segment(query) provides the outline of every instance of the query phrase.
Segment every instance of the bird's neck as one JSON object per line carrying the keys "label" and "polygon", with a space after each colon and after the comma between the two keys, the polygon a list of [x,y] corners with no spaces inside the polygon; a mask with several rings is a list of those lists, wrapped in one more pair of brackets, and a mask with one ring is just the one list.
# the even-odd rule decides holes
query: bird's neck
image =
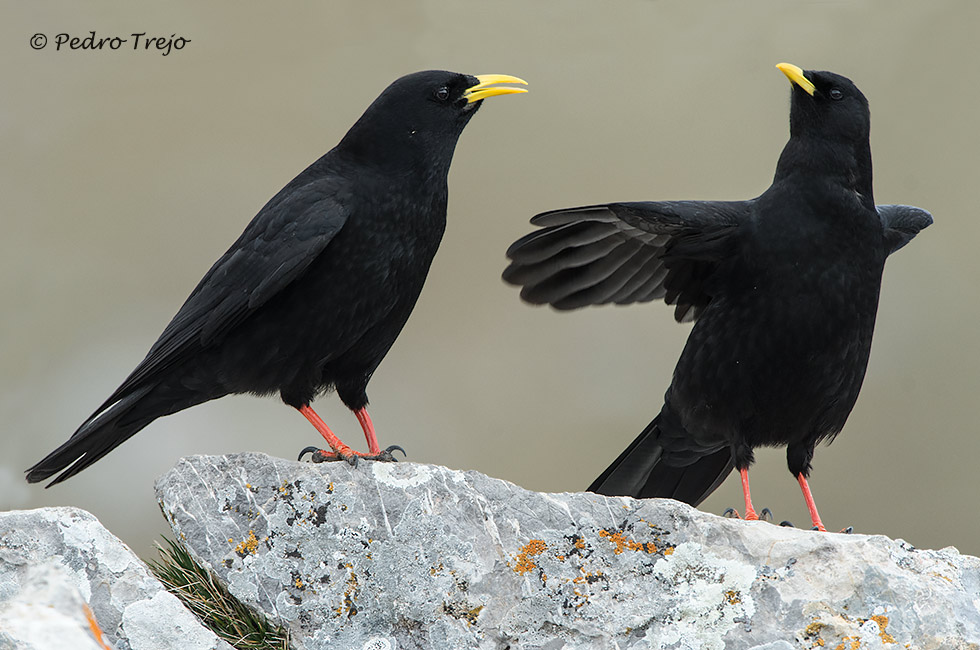
{"label": "bird's neck", "polygon": [[867,139],[857,144],[798,136],[791,138],[783,150],[777,165],[774,182],[796,175],[807,177],[821,176],[858,194],[870,205],[874,204],[873,194],[872,161],[870,145]]}
{"label": "bird's neck", "polygon": [[358,122],[348,132],[338,145],[337,150],[347,160],[373,168],[393,177],[412,178],[417,182],[426,182],[432,179],[447,177],[458,134],[454,137],[433,138],[425,131],[402,125],[382,127]]}

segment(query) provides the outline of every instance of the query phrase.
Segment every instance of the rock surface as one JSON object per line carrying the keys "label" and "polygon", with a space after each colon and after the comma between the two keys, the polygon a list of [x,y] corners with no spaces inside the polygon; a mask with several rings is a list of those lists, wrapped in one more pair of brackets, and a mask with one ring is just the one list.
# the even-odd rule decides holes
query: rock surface
{"label": "rock surface", "polygon": [[42,508],[37,510],[0,512],[0,649],[36,650],[85,650],[101,648],[86,617],[86,605],[90,608],[107,642],[116,650],[159,650],[165,648],[204,650],[233,650],[230,646],[204,627],[149,571],[142,561],[91,514],[75,508]]}
{"label": "rock surface", "polygon": [[879,536],[828,534],[721,518],[669,500],[635,500],[586,494],[540,494],[477,473],[409,463],[312,464],[246,454],[184,459],[157,483],[158,498],[178,537],[203,564],[217,573],[239,599],[290,627],[296,648],[395,650],[441,648],[521,649],[648,648],[762,649],[835,648],[968,648],[980,643],[980,561],[951,549],[923,550]]}

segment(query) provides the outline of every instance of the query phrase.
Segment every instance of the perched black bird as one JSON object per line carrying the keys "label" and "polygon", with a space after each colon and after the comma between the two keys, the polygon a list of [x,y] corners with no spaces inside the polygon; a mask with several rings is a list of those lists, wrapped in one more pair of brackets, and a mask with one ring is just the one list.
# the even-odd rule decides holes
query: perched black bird
{"label": "perched black bird", "polygon": [[359,455],[338,439],[309,406],[319,392],[333,388],[358,418],[368,442],[368,458],[391,458],[379,448],[367,409],[366,385],[405,324],[415,304],[445,229],[448,192],[447,177],[458,136],[486,97],[527,91],[497,83],[527,83],[509,75],[472,76],[441,71],[424,71],[397,79],[372,103],[339,144],[286,185],[259,212],[231,248],[208,271],[143,360],[116,391],[79,428],[68,441],[27,471],[28,482],[39,482],[61,472],[52,485],[70,477],[95,462],[157,418],[234,393],[279,394],[285,403],[299,410],[323,436],[334,453],[317,452],[315,459],[342,458],[354,463]]}
{"label": "perched black bird", "polygon": [[597,493],[641,497],[671,497],[697,506],[736,468],[741,472],[747,519],[758,519],[751,503],[747,473],[755,447],[786,445],[789,470],[798,478],[815,527],[823,529],[807,483],[815,444],[839,433],[857,399],[868,362],[885,259],[933,222],[928,212],[908,206],[874,206],[868,101],[849,79],[828,72],[806,71],[786,63],[777,66],[792,82],[790,137],[779,159],[771,187],[759,197],[746,201],[719,202],[697,201],[616,203],[553,211],[537,215],[531,223],[545,227],[516,241],[507,252],[512,262],[502,275],[507,282],[522,286],[521,297],[528,302],[567,310],[595,304],[625,304],[661,299],[675,306],[675,319],[696,321],[677,365],[660,414],[588,489]]}

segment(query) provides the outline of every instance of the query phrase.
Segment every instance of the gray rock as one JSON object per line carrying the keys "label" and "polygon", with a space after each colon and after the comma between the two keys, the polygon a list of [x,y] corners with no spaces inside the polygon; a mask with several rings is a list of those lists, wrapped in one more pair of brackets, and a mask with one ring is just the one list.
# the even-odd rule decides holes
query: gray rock
{"label": "gray rock", "polygon": [[804,648],[968,648],[980,642],[980,561],[951,549],[923,550],[879,536],[829,534],[721,518],[669,500],[637,500],[582,494],[540,494],[477,473],[409,463],[312,464],[246,454],[184,459],[157,483],[158,498],[178,537],[202,563],[217,573],[239,599],[290,628],[296,648],[397,650],[439,648],[524,649],[679,648],[781,650]]}
{"label": "gray rock", "polygon": [[76,508],[42,508],[37,510],[0,512],[0,649],[87,650],[99,647],[86,616],[86,605],[90,608],[107,641],[117,650],[158,650],[166,648],[205,650],[233,650],[230,646],[201,625],[191,612],[169,593],[132,551],[102,526],[94,516]]}

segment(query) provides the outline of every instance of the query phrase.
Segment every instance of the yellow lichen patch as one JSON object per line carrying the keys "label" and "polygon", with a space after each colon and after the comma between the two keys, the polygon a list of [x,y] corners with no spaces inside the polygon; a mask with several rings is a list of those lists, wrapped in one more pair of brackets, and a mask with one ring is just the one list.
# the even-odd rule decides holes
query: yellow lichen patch
{"label": "yellow lichen patch", "polygon": [[583,538],[582,537],[578,537],[575,541],[574,543],[574,547],[580,550],[584,550],[585,548],[585,543]]}
{"label": "yellow lichen patch", "polygon": [[297,577],[298,578],[295,578],[294,584],[297,589],[302,589],[304,588],[304,584],[301,578]]}
{"label": "yellow lichen patch", "polygon": [[470,625],[475,624],[480,613],[485,606],[481,605],[471,608],[465,603],[449,603],[443,602],[443,611],[450,616],[457,619],[464,620]]}
{"label": "yellow lichen patch", "polygon": [[477,618],[484,607],[485,606],[481,605],[470,609],[466,611],[464,617],[470,625],[475,624]]}
{"label": "yellow lichen patch", "polygon": [[740,596],[736,591],[732,590],[725,591],[725,598],[728,603],[733,605],[738,604],[742,602]]}
{"label": "yellow lichen patch", "polygon": [[948,577],[937,572],[931,572],[930,575],[944,580],[951,584],[953,584],[953,583],[952,579]]}
{"label": "yellow lichen patch", "polygon": [[[236,546],[235,551],[241,556],[254,554],[256,552],[258,545],[258,541],[255,536],[254,531],[250,530],[248,537]],[[230,538],[228,542],[234,542]]]}
{"label": "yellow lichen patch", "polygon": [[599,530],[599,536],[609,539],[615,545],[614,554],[621,554],[624,550],[639,551],[643,551],[649,553],[655,553],[657,550],[655,545],[651,543],[647,544],[641,543],[626,537],[624,533],[620,531],[611,532],[608,530]]}
{"label": "yellow lichen patch", "polygon": [[674,547],[666,547],[668,548],[664,549],[663,554],[666,556],[673,554],[674,550]]}
{"label": "yellow lichen patch", "polygon": [[536,564],[531,558],[544,552],[547,548],[546,543],[542,540],[536,540],[532,539],[521,549],[515,557],[516,563],[513,570],[521,575],[536,568]]}
{"label": "yellow lichen patch", "polygon": [[815,621],[808,625],[805,630],[805,634],[808,636],[815,636],[819,635],[820,631],[826,626],[823,622]]}
{"label": "yellow lichen patch", "polygon": [[[358,611],[356,600],[358,595],[359,583],[356,574],[351,570],[347,580],[342,602],[333,610],[339,615],[345,615],[349,618],[353,617]],[[348,562],[344,566],[350,570],[354,566]]]}
{"label": "yellow lichen patch", "polygon": [[870,617],[879,627],[879,635],[884,643],[896,643],[894,637],[887,632],[886,629],[889,623],[888,617],[883,615],[875,615]]}

